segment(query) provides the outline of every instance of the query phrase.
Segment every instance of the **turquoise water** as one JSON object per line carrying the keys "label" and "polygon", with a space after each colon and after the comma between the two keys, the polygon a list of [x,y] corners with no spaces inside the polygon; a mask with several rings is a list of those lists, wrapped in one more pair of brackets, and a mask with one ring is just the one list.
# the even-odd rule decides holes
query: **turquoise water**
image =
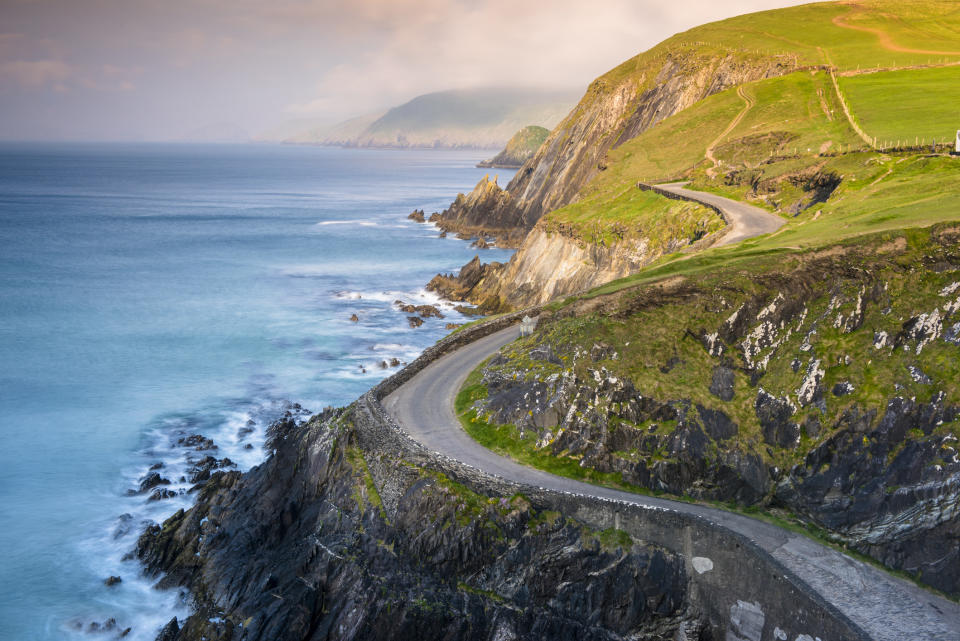
{"label": "turquoise water", "polygon": [[[177,438],[200,433],[217,442],[216,457],[228,456],[244,470],[262,460],[263,428],[295,402],[314,411],[349,402],[389,372],[377,364],[394,357],[406,362],[445,333],[444,323],[464,320],[446,304],[447,319],[430,319],[414,330],[392,301],[437,302],[421,288],[437,271],[454,271],[477,253],[462,240],[438,238],[435,228],[405,219],[412,209],[438,210],[482,178],[475,152],[376,151],[274,146],[102,145],[0,145],[0,525],[0,622],[0,637],[19,640],[89,638],[89,624],[114,618],[118,629],[132,628],[129,639],[150,639],[170,616],[187,612],[179,593],[154,591],[134,562],[122,560],[147,520],[161,520],[191,500],[186,493],[157,502],[125,494],[157,462],[175,494],[190,486],[177,481],[191,458],[206,455],[177,445]],[[484,260],[506,260],[509,251],[485,250]],[[109,588],[102,581],[109,575],[121,575],[123,583]]]}

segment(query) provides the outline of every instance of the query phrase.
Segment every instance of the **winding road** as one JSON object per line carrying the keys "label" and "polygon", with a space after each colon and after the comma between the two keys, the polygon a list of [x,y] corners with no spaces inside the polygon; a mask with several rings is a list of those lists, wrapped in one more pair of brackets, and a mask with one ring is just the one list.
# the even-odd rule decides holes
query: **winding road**
{"label": "winding road", "polygon": [[687,199],[714,207],[722,211],[729,227],[713,246],[730,245],[752,237],[777,231],[786,223],[785,219],[758,207],[710,193],[685,189],[686,182],[656,184],[657,188]]}
{"label": "winding road", "polygon": [[510,327],[475,341],[434,361],[383,400],[384,408],[411,436],[429,449],[511,481],[550,489],[648,506],[666,508],[707,518],[751,539],[836,607],[871,637],[879,641],[960,641],[960,606],[803,536],[745,516],[713,508],[630,493],[564,478],[518,464],[481,446],[462,429],[453,407],[454,399],[469,373],[488,357],[519,336],[519,327]]}

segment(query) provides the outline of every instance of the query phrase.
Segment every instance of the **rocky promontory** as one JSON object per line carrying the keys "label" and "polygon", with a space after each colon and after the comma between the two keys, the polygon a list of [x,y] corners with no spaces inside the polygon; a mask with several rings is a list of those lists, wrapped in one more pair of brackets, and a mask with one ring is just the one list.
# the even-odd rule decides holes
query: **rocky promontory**
{"label": "rocky promontory", "polygon": [[144,531],[135,551],[162,587],[187,586],[195,602],[195,613],[184,621],[173,621],[160,633],[163,641],[346,639],[484,639],[533,638],[578,639],[698,639],[703,625],[689,597],[688,580],[681,557],[617,531],[596,531],[562,514],[537,509],[522,495],[484,495],[400,454],[396,449],[372,447],[354,420],[355,407],[322,413],[301,425],[288,418],[270,428],[271,458],[246,474],[217,470],[198,493],[196,506]]}
{"label": "rocky promontory", "polygon": [[527,160],[533,156],[549,135],[549,130],[541,126],[531,125],[525,127],[512,136],[502,151],[492,158],[478,163],[477,167],[484,168],[500,168],[519,169]]}

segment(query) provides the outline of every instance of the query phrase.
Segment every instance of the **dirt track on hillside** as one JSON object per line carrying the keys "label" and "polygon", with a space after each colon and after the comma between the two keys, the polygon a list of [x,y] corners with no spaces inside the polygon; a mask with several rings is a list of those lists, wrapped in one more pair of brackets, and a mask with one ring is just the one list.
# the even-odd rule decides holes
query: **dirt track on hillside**
{"label": "dirt track on hillside", "polygon": [[833,24],[843,28],[869,33],[877,36],[881,46],[889,51],[912,54],[933,55],[960,55],[959,51],[940,51],[913,49],[897,45],[885,31],[864,26],[854,25],[846,22],[846,20],[857,13],[854,11],[843,16],[837,16],[832,19]]}

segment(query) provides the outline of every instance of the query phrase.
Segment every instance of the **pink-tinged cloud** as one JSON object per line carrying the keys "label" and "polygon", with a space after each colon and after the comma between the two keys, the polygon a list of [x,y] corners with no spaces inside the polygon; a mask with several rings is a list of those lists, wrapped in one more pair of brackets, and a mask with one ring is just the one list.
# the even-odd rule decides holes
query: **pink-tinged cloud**
{"label": "pink-tinged cloud", "polygon": [[0,79],[12,81],[23,87],[35,89],[51,86],[59,88],[63,88],[66,80],[70,77],[71,70],[68,64],[58,60],[14,60],[0,63]]}
{"label": "pink-tinged cloud", "polygon": [[170,139],[212,123],[235,122],[250,132],[262,131],[294,116],[333,122],[366,113],[377,112],[432,91],[498,86],[516,86],[582,91],[593,78],[675,33],[708,21],[757,10],[797,4],[805,0],[351,0],[46,0],[0,0],[0,137],[60,137],[67,126],[79,138]]}

